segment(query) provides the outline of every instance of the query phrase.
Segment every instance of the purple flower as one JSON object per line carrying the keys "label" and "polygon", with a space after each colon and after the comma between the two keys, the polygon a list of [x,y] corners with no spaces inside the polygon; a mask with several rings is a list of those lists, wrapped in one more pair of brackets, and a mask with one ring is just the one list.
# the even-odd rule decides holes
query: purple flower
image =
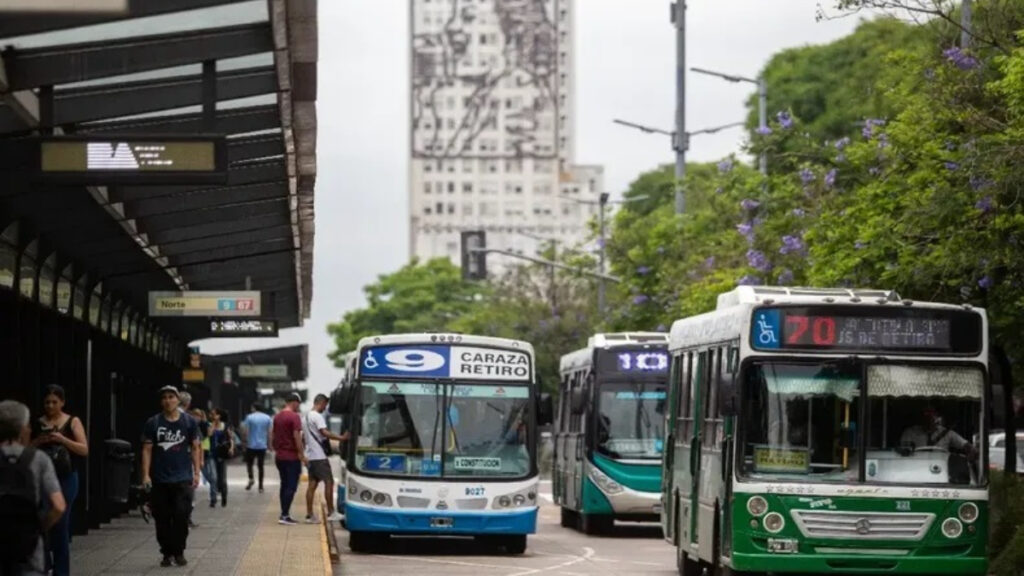
{"label": "purple flower", "polygon": [[600,248],[604,248],[606,244],[605,239],[603,238],[598,238],[597,241],[597,246]]}
{"label": "purple flower", "polygon": [[724,192],[724,188],[720,186],[716,188],[715,192],[716,194],[720,194]]}
{"label": "purple flower", "polygon": [[837,171],[834,167],[826,174],[825,179],[825,184],[827,188],[832,188],[835,184],[837,176]]}
{"label": "purple flower", "polygon": [[777,115],[777,119],[779,123],[782,128],[787,130],[793,127],[794,122],[791,115],[788,111],[780,111]]}
{"label": "purple flower", "polygon": [[779,249],[781,254],[788,254],[792,252],[800,252],[805,248],[804,244],[799,236],[785,235],[782,239],[783,246]]}
{"label": "purple flower", "polygon": [[943,51],[944,57],[951,63],[961,70],[971,70],[980,67],[980,62],[975,58],[968,54],[958,47],[952,47]]}
{"label": "purple flower", "polygon": [[655,332],[665,332],[667,329],[666,325],[663,324],[659,324],[656,328]]}
{"label": "purple flower", "polygon": [[845,153],[839,153],[836,158],[836,161],[841,163],[846,161],[847,157],[846,157]]}
{"label": "purple flower", "polygon": [[854,247],[857,250],[861,250],[867,247],[866,243],[859,240],[855,242]]}
{"label": "purple flower", "polygon": [[772,267],[771,263],[768,260],[764,253],[758,250],[749,249],[746,254],[749,265],[758,270],[764,272],[770,271]]}
{"label": "purple flower", "polygon": [[659,254],[663,254],[666,252],[666,248],[663,246],[658,246],[656,250],[657,253]]}
{"label": "purple flower", "polygon": [[755,286],[761,284],[761,279],[758,277],[750,275],[745,275],[738,281],[738,285],[743,286]]}
{"label": "purple flower", "polygon": [[959,169],[960,167],[958,163],[951,161],[946,161],[944,164],[945,168],[950,171],[955,171]]}
{"label": "purple flower", "polygon": [[978,285],[983,289],[987,289],[991,288],[993,284],[993,280],[987,275],[978,280]]}
{"label": "purple flower", "polygon": [[952,140],[947,140],[944,145],[945,149],[948,151],[955,151],[957,147],[955,142],[951,141]]}
{"label": "purple flower", "polygon": [[992,212],[993,206],[992,196],[986,196],[977,201],[974,207],[984,213]]}
{"label": "purple flower", "polygon": [[889,136],[885,133],[881,133],[878,137],[878,148],[885,148],[889,146]]}
{"label": "purple flower", "polygon": [[994,184],[993,180],[975,175],[970,175],[969,181],[971,188],[975,191],[979,191],[990,186]]}
{"label": "purple flower", "polygon": [[885,125],[885,121],[881,119],[869,119],[871,118],[865,120],[864,125],[862,129],[862,136],[866,139],[871,139],[874,135],[874,127],[880,127]]}
{"label": "purple flower", "polygon": [[730,172],[733,168],[733,164],[732,160],[727,158],[721,161],[717,164],[718,171],[723,174]]}
{"label": "purple flower", "polygon": [[764,126],[762,127],[757,127],[756,132],[760,135],[765,136],[770,135],[773,133],[772,129],[768,126]]}
{"label": "purple flower", "polygon": [[881,168],[877,166],[873,166],[869,168],[869,174],[873,176],[877,176],[881,174]]}
{"label": "purple flower", "polygon": [[927,68],[924,72],[924,76],[928,79],[930,80],[934,79],[935,75],[935,71],[931,68]]}
{"label": "purple flower", "polygon": [[816,179],[815,174],[808,168],[803,168],[800,173],[800,177],[802,182],[805,186],[810,184]]}
{"label": "purple flower", "polygon": [[834,145],[836,149],[841,151],[847,147],[850,143],[850,138],[844,137],[837,141],[836,141]]}
{"label": "purple flower", "polygon": [[736,226],[737,231],[746,239],[748,243],[752,243],[754,240],[754,225],[749,222],[745,222]]}
{"label": "purple flower", "polygon": [[651,272],[651,267],[642,265],[637,268],[637,274],[640,275],[645,275]]}
{"label": "purple flower", "polygon": [[716,260],[715,256],[712,255],[705,259],[704,264],[705,268],[712,268],[715,266]]}
{"label": "purple flower", "polygon": [[641,305],[649,301],[649,297],[643,294],[639,294],[634,297],[632,301],[634,305]]}
{"label": "purple flower", "polygon": [[756,200],[752,199],[744,199],[741,203],[741,208],[745,211],[752,211],[760,206],[760,202]]}
{"label": "purple flower", "polygon": [[795,216],[800,217],[804,217],[805,215],[805,210],[801,208],[796,208],[792,210],[792,214]]}
{"label": "purple flower", "polygon": [[777,278],[777,283],[780,285],[788,285],[792,283],[794,279],[794,275],[792,271],[787,268],[780,273]]}

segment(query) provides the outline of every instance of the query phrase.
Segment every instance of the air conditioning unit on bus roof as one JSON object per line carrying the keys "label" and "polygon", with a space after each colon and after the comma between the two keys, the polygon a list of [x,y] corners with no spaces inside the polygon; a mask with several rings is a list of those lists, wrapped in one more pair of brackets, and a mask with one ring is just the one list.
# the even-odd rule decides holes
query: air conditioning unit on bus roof
{"label": "air conditioning unit on bus roof", "polygon": [[767,299],[778,301],[820,303],[828,299],[833,299],[836,303],[840,303],[840,297],[848,302],[855,303],[862,301],[883,299],[890,302],[897,302],[902,300],[895,290],[831,288],[748,286],[739,286],[733,290],[719,295],[716,309],[720,310],[733,307],[742,304],[758,304]]}
{"label": "air conditioning unit on bus roof", "polygon": [[621,333],[614,333],[596,334],[590,337],[588,341],[588,347],[601,347],[609,345],[633,343],[668,343],[669,339],[669,335],[665,333],[655,332],[625,332]]}

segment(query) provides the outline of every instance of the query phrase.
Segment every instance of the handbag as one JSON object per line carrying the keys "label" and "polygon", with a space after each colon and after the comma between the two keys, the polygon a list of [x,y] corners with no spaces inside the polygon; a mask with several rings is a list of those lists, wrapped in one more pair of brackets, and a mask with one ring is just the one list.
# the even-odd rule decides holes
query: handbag
{"label": "handbag", "polygon": [[232,431],[226,427],[219,436],[219,440],[214,449],[216,458],[223,460],[228,460],[232,458]]}
{"label": "handbag", "polygon": [[[38,449],[47,455],[51,460],[55,469],[56,476],[61,479],[68,477],[74,470],[70,453],[65,446],[53,442],[40,445]],[[57,430],[62,434],[67,437],[69,433],[70,424],[73,418],[69,418],[63,427]],[[41,434],[46,434],[49,430],[43,429]]]}
{"label": "handbag", "polygon": [[328,457],[332,455],[332,450],[329,438],[323,437],[319,437],[319,432],[310,427],[310,420],[307,414],[306,421],[306,427],[309,432],[312,439],[320,445],[325,456]]}

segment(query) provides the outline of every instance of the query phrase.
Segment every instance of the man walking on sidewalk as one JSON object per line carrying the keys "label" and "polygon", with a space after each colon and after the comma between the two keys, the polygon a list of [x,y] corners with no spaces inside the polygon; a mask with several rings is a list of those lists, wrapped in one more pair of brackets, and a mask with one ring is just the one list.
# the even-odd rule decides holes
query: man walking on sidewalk
{"label": "man walking on sidewalk", "polygon": [[286,406],[274,417],[272,427],[272,443],[275,454],[275,462],[281,478],[280,491],[281,514],[278,524],[287,525],[297,524],[290,516],[290,508],[297,490],[303,464],[306,462],[304,450],[301,418],[298,413],[302,398],[295,392],[288,397]]}
{"label": "man walking on sidewalk", "polygon": [[199,484],[201,465],[200,438],[196,421],[190,416],[179,411],[179,392],[174,386],[166,386],[160,389],[162,411],[148,420],[144,426],[142,453],[142,479],[144,486],[151,487],[151,506],[156,525],[156,534],[163,558],[160,566],[188,565],[184,553],[189,532],[188,519],[194,490]]}
{"label": "man walking on sidewalk", "polygon": [[319,483],[323,481],[328,515],[327,520],[331,522],[340,522],[343,517],[334,509],[334,482],[332,469],[328,458],[331,454],[330,440],[345,441],[349,435],[337,435],[329,431],[322,415],[328,405],[328,396],[319,393],[314,400],[313,408],[305,417],[303,430],[305,445],[305,454],[308,461],[308,485],[306,494],[307,514],[305,519],[308,524],[319,522],[313,510],[314,497]]}
{"label": "man walking on sidewalk", "polygon": [[258,467],[258,489],[261,494],[264,490],[264,465],[272,423],[272,419],[262,411],[259,403],[254,403],[251,408],[251,412],[242,423],[242,433],[245,444],[245,461],[248,474],[248,483],[245,490],[251,490],[254,484],[253,464],[255,460]]}

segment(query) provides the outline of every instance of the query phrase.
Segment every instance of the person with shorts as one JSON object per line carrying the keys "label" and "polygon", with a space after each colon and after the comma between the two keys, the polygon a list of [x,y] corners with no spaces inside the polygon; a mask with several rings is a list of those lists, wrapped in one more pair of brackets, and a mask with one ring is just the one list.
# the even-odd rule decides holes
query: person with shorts
{"label": "person with shorts", "polygon": [[307,513],[305,520],[310,524],[319,522],[313,510],[314,497],[319,483],[324,483],[328,515],[327,522],[340,522],[343,517],[334,509],[334,483],[333,474],[328,457],[331,453],[330,440],[345,441],[349,436],[335,434],[328,430],[323,414],[328,404],[328,396],[319,393],[314,399],[313,408],[303,419],[303,431],[308,473],[308,486],[306,495]]}

